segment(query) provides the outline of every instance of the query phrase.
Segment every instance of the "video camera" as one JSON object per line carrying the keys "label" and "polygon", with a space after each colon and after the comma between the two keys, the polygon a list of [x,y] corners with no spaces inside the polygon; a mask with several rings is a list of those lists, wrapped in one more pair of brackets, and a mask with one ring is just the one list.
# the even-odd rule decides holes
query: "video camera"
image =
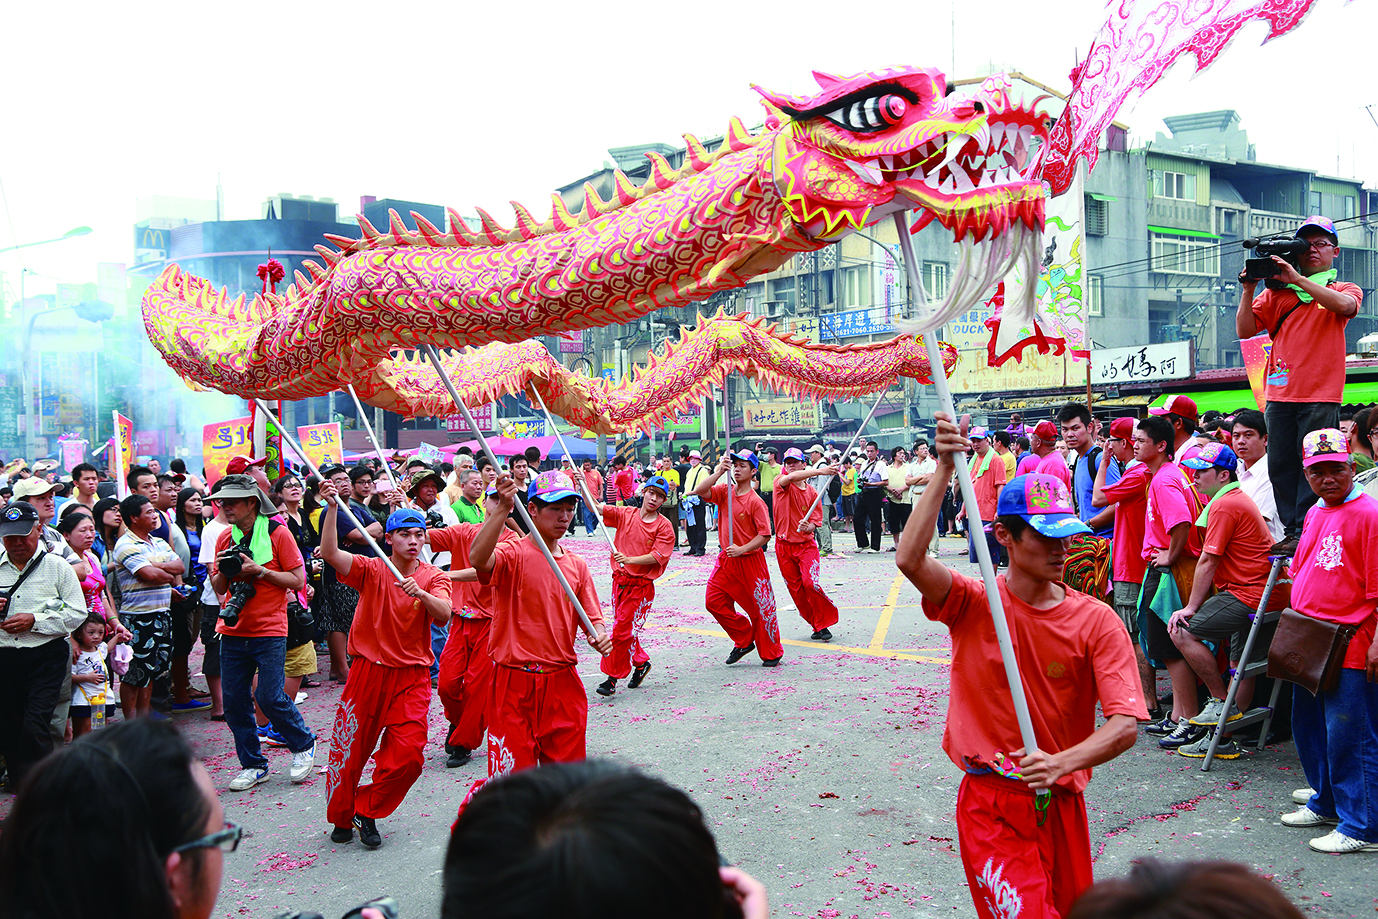
{"label": "video camera", "polygon": [[1309,250],[1310,244],[1305,240],[1282,234],[1261,238],[1247,238],[1241,242],[1242,248],[1255,250],[1255,257],[1246,259],[1245,266],[1245,277],[1256,280],[1264,280],[1267,288],[1273,290],[1283,290],[1287,286],[1276,279],[1278,267],[1271,257],[1277,255],[1300,271],[1300,257]]}

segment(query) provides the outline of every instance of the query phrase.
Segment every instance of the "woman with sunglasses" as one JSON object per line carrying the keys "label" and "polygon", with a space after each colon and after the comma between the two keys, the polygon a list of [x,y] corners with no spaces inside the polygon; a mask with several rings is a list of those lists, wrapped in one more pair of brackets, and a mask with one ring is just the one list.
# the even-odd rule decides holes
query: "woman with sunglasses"
{"label": "woman with sunglasses", "polygon": [[[211,779],[185,739],[170,723],[138,718],[88,735],[43,760],[28,776],[0,835],[0,919],[39,919],[57,916],[73,919],[208,919],[221,885],[225,854],[236,849],[242,830],[226,821]],[[119,840],[119,870],[102,873],[98,884],[73,883],[71,853],[85,851],[93,840]]]}

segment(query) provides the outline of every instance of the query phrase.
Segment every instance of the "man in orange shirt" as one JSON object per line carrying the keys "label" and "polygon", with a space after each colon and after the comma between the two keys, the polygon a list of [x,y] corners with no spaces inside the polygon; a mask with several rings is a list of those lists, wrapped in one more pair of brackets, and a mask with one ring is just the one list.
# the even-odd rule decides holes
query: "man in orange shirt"
{"label": "man in orange shirt", "polygon": [[675,532],[670,522],[660,511],[671,490],[669,480],[656,474],[643,486],[641,508],[597,505],[594,510],[601,515],[604,524],[616,530],[612,555],[614,622],[612,637],[612,653],[602,659],[601,668],[607,679],[595,689],[600,695],[609,696],[615,694],[617,680],[632,675],[628,687],[638,689],[651,669],[650,657],[641,645],[639,636],[655,597],[655,580],[664,573],[675,543]]}
{"label": "man in orange shirt", "polygon": [[588,643],[605,656],[612,651],[612,641],[604,629],[599,599],[586,561],[560,544],[580,497],[568,477],[553,469],[537,476],[530,487],[528,506],[535,532],[524,538],[499,543],[505,515],[513,506],[518,487],[509,474],[500,475],[496,483],[500,512],[488,514],[468,553],[479,583],[493,587],[493,613],[489,644],[494,666],[488,728],[488,777],[548,763],[585,759],[588,700],[576,668],[575,642],[580,625],[576,611],[534,540],[543,539],[596,630]]}
{"label": "man in orange shirt", "polygon": [[981,427],[973,427],[970,432],[970,441],[974,446],[975,458],[971,466],[971,474],[977,501],[977,510],[980,519],[973,519],[972,508],[963,508],[968,523],[969,561],[975,563],[977,559],[974,541],[978,532],[987,540],[992,560],[998,566],[1003,566],[1009,560],[993,533],[985,529],[993,522],[999,492],[1006,482],[1005,465],[998,454],[991,448],[989,431]]}
{"label": "man in orange shirt", "polygon": [[[812,640],[826,642],[833,638],[829,627],[839,621],[838,609],[823,590],[820,580],[820,554],[811,533],[824,524],[821,503],[815,504],[817,493],[808,483],[809,477],[838,475],[836,466],[807,467],[801,450],[791,447],[784,455],[784,471],[776,476],[773,485],[777,542],[776,557],[783,578],[801,616],[813,629]],[[807,521],[803,516],[811,509]]]}
{"label": "man in orange shirt", "polygon": [[[362,845],[371,849],[382,844],[375,820],[393,813],[423,769],[431,686],[429,672],[433,659],[430,622],[447,623],[451,614],[451,583],[445,572],[419,559],[427,537],[425,516],[413,508],[397,508],[388,515],[384,535],[392,551],[391,560],[405,579],[399,585],[382,559],[355,555],[340,549],[335,514],[322,515],[321,549],[322,558],[335,569],[340,581],[359,592],[360,600],[348,638],[348,652],[353,660],[335,716],[326,778],[327,818],[333,825],[331,842],[350,842],[357,827]],[[370,784],[360,787],[358,783],[371,755],[376,763]],[[319,487],[323,501],[334,501],[334,487],[328,480]]]}
{"label": "man in orange shirt", "polygon": [[[733,640],[734,646],[725,662],[734,664],[753,650],[757,650],[765,667],[777,667],[783,656],[774,594],[764,556],[764,548],[770,538],[770,523],[765,505],[752,487],[752,478],[758,462],[752,451],[744,450],[725,455],[714,473],[701,481],[694,493],[701,498],[709,498],[718,508],[720,542],[724,543],[728,527],[728,488],[733,487],[731,513],[732,540],[730,545],[723,545],[707,585],[705,606]],[[717,485],[719,478],[730,471],[733,484]]]}
{"label": "man in orange shirt", "polygon": [[[945,567],[925,551],[954,468],[954,457],[970,445],[945,413],[937,413],[937,472],[911,515],[897,553],[897,566],[922,593],[925,616],[949,626],[953,642],[949,709],[942,747],[964,775],[958,795],[956,816],[961,858],[978,915],[984,919],[1065,917],[1076,899],[1092,882],[1090,843],[1083,793],[1093,768],[1128,750],[1135,743],[1136,719],[1146,717],[1134,656],[1123,625],[1107,604],[1068,589],[1060,580],[1071,535],[1090,530],[1077,518],[1068,487],[1055,476],[1034,473],[1018,476],[1000,492],[993,532],[1010,553],[1010,571],[996,579],[1027,696],[1038,750],[1024,750],[1009,688],[1001,674],[1000,657],[983,582]],[[1097,701],[1107,721],[1097,730]]]}

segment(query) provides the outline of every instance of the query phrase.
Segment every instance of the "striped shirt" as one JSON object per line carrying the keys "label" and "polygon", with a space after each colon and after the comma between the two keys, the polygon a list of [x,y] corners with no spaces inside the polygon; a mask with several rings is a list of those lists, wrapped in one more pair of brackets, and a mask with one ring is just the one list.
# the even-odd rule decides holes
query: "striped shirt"
{"label": "striped shirt", "polygon": [[[0,631],[0,648],[32,648],[65,637],[86,619],[87,609],[81,586],[70,564],[53,554],[41,551],[28,564],[37,566],[14,593],[4,611],[6,617],[26,613],[34,616],[34,625],[27,631],[15,634]],[[0,593],[8,592],[22,571],[5,554],[0,560]],[[66,604],[62,609],[50,611],[46,607],[47,601],[57,598]]]}
{"label": "striped shirt", "polygon": [[116,578],[121,598],[120,615],[139,615],[171,610],[171,584],[150,584],[138,578],[136,572],[149,565],[174,561],[179,558],[166,542],[153,536],[145,542],[128,530],[117,542],[114,550],[112,569]]}

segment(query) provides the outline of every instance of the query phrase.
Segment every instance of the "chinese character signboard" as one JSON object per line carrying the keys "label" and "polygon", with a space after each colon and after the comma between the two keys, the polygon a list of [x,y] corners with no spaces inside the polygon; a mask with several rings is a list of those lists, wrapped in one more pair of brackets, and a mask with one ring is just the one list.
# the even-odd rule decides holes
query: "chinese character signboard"
{"label": "chinese character signboard", "polygon": [[573,331],[569,332],[558,333],[557,337],[559,341],[559,352],[562,354],[580,354],[584,351],[583,340],[583,331]]}
{"label": "chinese character signboard", "polygon": [[1092,382],[1100,384],[1115,384],[1183,379],[1190,377],[1194,372],[1191,342],[1169,342],[1126,348],[1092,350]]}
{"label": "chinese character signboard", "polygon": [[207,486],[212,485],[227,473],[228,462],[235,455],[252,453],[251,438],[252,417],[243,417],[203,426],[203,462],[206,474]]}
{"label": "chinese character signboard", "polygon": [[298,441],[308,460],[318,468],[328,464],[344,464],[340,422],[302,426],[297,427]]}
{"label": "chinese character signboard", "polygon": [[440,449],[434,445],[425,442],[418,444],[417,453],[417,457],[427,464],[433,465],[440,462],[443,458]]}
{"label": "chinese character signboard", "polygon": [[822,341],[874,334],[893,334],[892,310],[887,305],[868,309],[848,311],[821,315],[820,320],[819,337]]}
{"label": "chinese character signboard", "polygon": [[[494,403],[488,403],[471,408],[471,413],[480,430],[486,432],[494,431]],[[445,432],[450,433],[469,433],[469,427],[461,414],[445,416]]]}
{"label": "chinese character signboard", "polygon": [[746,431],[765,431],[802,428],[812,430],[819,426],[817,403],[780,402],[748,402],[743,407],[743,426]]}

